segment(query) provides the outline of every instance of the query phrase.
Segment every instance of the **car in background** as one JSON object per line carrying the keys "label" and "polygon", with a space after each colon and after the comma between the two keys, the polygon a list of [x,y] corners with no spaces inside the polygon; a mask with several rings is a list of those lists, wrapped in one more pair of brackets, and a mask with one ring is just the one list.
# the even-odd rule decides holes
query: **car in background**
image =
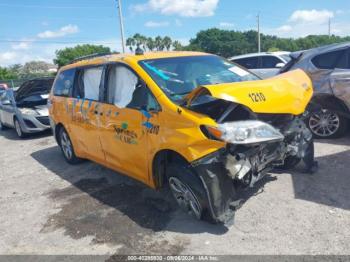
{"label": "car in background", "polygon": [[0,96],[5,90],[9,89],[8,88],[7,84],[3,83],[0,83]]}
{"label": "car in background", "polygon": [[274,76],[279,73],[279,70],[285,66],[291,59],[289,55],[291,52],[281,51],[276,52],[266,52],[254,53],[237,56],[232,57],[227,60],[229,60],[242,66],[248,69],[252,72],[264,79],[270,77]]}
{"label": "car in background", "polygon": [[310,112],[307,123],[314,136],[318,138],[337,138],[343,136],[346,132],[349,126],[350,110],[350,42],[346,43],[336,44],[321,47],[308,50],[291,53],[290,56],[291,60],[285,67],[280,70],[281,73],[297,69],[301,69],[307,73],[312,80],[314,88],[314,93],[310,108]]}
{"label": "car in background", "polygon": [[15,129],[18,136],[21,138],[25,137],[27,134],[39,132],[50,129],[50,126],[48,114],[47,99],[53,83],[54,78],[37,78],[23,83],[17,91],[11,89],[7,89],[0,95],[0,129],[3,129],[7,127]]}

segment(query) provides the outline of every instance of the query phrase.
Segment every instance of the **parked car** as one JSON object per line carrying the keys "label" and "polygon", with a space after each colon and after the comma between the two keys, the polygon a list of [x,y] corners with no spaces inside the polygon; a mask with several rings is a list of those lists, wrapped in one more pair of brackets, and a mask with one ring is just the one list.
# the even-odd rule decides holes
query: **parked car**
{"label": "parked car", "polygon": [[248,69],[259,76],[264,79],[278,74],[280,69],[286,65],[291,59],[289,56],[290,52],[282,51],[277,52],[268,52],[254,53],[236,56],[229,58],[229,60],[238,64]]}
{"label": "parked car", "polygon": [[7,84],[3,83],[0,83],[0,96],[7,88],[8,90],[8,88]]}
{"label": "parked car", "polygon": [[68,163],[75,164],[82,159],[89,159],[132,177],[155,189],[168,185],[180,207],[198,219],[203,219],[216,223],[224,223],[232,220],[236,202],[239,198],[236,194],[236,187],[251,186],[273,167],[292,168],[304,159],[307,171],[314,172],[313,147],[312,135],[302,120],[302,115],[313,93],[311,81],[303,71],[299,70],[287,73],[268,80],[263,80],[238,66],[218,56],[194,52],[158,52],[138,55],[124,54],[85,59],[63,67],[58,72],[49,99],[50,120],[55,137]]}
{"label": "parked car", "polygon": [[37,78],[23,83],[17,91],[8,88],[0,97],[0,130],[7,127],[14,128],[18,136],[21,138],[25,137],[27,134],[39,132],[50,129],[49,117],[48,116],[47,100],[54,78]]}
{"label": "parked car", "polygon": [[312,80],[314,88],[314,95],[312,99],[312,108],[307,123],[316,138],[337,138],[343,136],[348,129],[350,114],[350,43],[343,43],[330,45],[304,51],[290,53],[291,61],[279,72],[284,73],[296,69],[301,69],[305,71]]}

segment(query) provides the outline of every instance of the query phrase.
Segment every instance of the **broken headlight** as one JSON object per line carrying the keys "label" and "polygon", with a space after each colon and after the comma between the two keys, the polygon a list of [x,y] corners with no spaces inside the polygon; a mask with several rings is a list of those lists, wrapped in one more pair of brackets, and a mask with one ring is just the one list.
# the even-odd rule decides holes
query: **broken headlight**
{"label": "broken headlight", "polygon": [[249,120],[245,121],[228,122],[223,124],[219,124],[218,127],[210,127],[206,126],[206,129],[210,135],[218,139],[234,144],[251,144],[265,142],[281,141],[285,138],[279,131],[272,126],[264,122],[256,120]]}

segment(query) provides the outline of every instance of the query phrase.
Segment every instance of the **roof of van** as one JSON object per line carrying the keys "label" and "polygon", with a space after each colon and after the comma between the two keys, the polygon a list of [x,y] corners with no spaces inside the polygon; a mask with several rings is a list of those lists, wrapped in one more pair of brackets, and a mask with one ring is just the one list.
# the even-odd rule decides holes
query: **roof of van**
{"label": "roof of van", "polygon": [[143,60],[153,59],[168,58],[175,57],[192,56],[196,56],[209,55],[211,54],[201,52],[181,51],[169,51],[165,52],[161,51],[162,52],[146,52],[141,55],[136,55],[131,53],[119,54],[113,54],[102,56],[95,57],[90,59],[84,59],[62,67],[61,70],[83,66],[91,65],[95,65],[102,64],[108,62],[127,60],[133,60],[137,62]]}

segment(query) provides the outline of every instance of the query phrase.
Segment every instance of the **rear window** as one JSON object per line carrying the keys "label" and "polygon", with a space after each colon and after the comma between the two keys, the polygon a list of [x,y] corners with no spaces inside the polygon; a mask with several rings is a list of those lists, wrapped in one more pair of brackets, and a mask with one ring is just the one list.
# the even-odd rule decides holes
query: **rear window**
{"label": "rear window", "polygon": [[347,62],[345,58],[346,58],[346,50],[339,50],[335,51],[326,53],[316,56],[312,59],[312,62],[317,68],[322,69],[329,69],[342,68],[346,68],[347,66]]}
{"label": "rear window", "polygon": [[60,72],[58,76],[56,78],[53,88],[53,94],[56,96],[63,96],[68,97],[70,94],[73,87],[75,76],[75,69],[71,69],[64,71]]}
{"label": "rear window", "polygon": [[236,59],[232,61],[248,69],[257,69],[259,67],[258,62],[258,57],[247,57],[249,58],[246,58]]}

